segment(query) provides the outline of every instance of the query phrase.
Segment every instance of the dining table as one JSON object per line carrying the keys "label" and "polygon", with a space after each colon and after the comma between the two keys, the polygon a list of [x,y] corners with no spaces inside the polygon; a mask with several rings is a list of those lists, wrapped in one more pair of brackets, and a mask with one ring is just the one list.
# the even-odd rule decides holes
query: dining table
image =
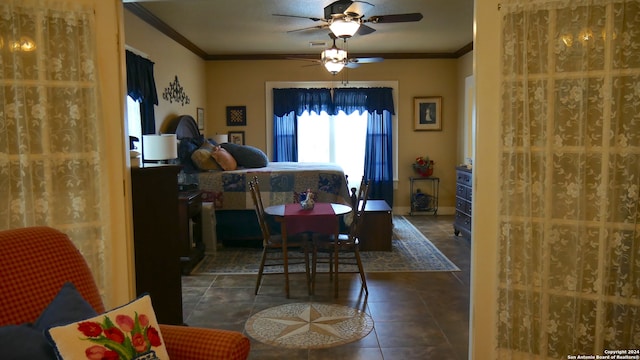
{"label": "dining table", "polygon": [[[280,218],[281,227],[281,231],[283,238],[283,242],[286,242],[286,236],[306,232],[313,233],[331,235],[337,238],[340,230],[340,216],[348,214],[352,212],[352,208],[345,204],[322,202],[316,202],[312,209],[303,209],[300,203],[294,203],[275,205],[270,206],[264,209],[266,214]],[[334,285],[338,287],[337,275]],[[313,282],[310,289],[314,289]]]}

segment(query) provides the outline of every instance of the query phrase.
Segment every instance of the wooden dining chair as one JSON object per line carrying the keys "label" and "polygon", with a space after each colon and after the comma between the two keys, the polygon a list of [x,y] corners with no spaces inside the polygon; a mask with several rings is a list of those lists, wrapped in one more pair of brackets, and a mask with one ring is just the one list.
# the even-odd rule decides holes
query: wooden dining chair
{"label": "wooden dining chair", "polygon": [[[259,267],[255,290],[257,296],[262,281],[263,275],[279,274],[283,274],[285,279],[285,289],[286,297],[290,298],[289,275],[289,266],[304,264],[308,291],[310,291],[309,252],[309,240],[307,234],[297,234],[293,236],[287,236],[285,223],[281,221],[281,234],[273,234],[267,221],[261,196],[257,176],[249,184],[258,221],[262,232],[263,240],[263,250]],[[274,272],[264,273],[264,268],[272,266],[282,266],[284,272]],[[303,255],[299,257],[300,250]],[[276,221],[281,220],[276,217]]]}
{"label": "wooden dining chair", "polygon": [[[320,262],[327,263],[329,275],[334,284],[334,296],[338,298],[339,288],[339,281],[340,267],[346,265],[356,265],[360,276],[362,287],[367,295],[368,291],[366,282],[366,278],[359,251],[360,235],[362,225],[365,214],[366,203],[368,198],[370,181],[366,181],[363,177],[358,193],[358,196],[352,211],[352,219],[347,232],[338,234],[337,239],[335,235],[313,234],[313,241],[311,275],[311,293],[315,293],[315,279],[317,272],[317,264]],[[322,254],[327,255],[323,260],[318,257]],[[345,273],[354,271],[342,271]]]}

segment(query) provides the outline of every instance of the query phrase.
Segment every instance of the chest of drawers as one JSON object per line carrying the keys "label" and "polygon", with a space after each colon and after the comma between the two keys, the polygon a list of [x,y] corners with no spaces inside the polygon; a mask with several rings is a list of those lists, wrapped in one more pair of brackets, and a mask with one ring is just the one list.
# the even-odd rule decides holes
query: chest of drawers
{"label": "chest of drawers", "polygon": [[472,210],[472,170],[465,167],[456,167],[456,207],[454,224],[453,224],[455,236],[461,235],[470,240],[471,236]]}

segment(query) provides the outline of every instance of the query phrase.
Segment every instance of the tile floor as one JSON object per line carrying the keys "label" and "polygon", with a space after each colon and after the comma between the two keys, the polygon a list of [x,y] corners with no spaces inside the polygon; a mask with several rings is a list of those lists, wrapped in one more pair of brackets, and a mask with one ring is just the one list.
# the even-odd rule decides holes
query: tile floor
{"label": "tile floor", "polygon": [[318,277],[315,295],[308,296],[305,282],[305,275],[291,275],[291,297],[287,300],[284,295],[283,278],[277,275],[266,276],[258,295],[254,295],[256,275],[183,276],[183,304],[185,321],[188,325],[234,330],[244,332],[245,321],[253,314],[267,308],[289,302],[323,302],[347,305],[366,311],[374,319],[374,330],[366,337],[356,342],[326,349],[300,350],[272,347],[251,339],[252,350],[249,359],[364,359],[368,360],[389,359],[435,359],[467,359],[468,346],[470,243],[464,239],[453,235],[453,216],[406,216],[420,230],[452,261],[460,268],[460,272],[369,273],[366,278],[370,294],[366,298],[361,290],[359,277],[355,274],[341,274],[339,298],[334,298],[331,284],[327,275]]}

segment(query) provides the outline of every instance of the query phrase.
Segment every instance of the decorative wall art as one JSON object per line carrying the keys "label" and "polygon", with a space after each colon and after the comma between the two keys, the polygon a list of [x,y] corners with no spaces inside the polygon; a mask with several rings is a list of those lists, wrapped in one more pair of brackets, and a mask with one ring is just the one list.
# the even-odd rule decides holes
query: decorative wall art
{"label": "decorative wall art", "polygon": [[175,102],[179,103],[183,106],[190,103],[190,98],[186,94],[183,87],[179,83],[178,77],[176,74],[174,82],[170,82],[169,87],[165,88],[162,95],[163,99],[168,101],[171,103]]}
{"label": "decorative wall art", "polygon": [[231,143],[241,145],[245,145],[245,132],[243,131],[232,131],[228,132],[228,142]]}
{"label": "decorative wall art", "polygon": [[227,106],[226,110],[227,118],[227,126],[246,126],[247,117],[246,110],[246,106]]}
{"label": "decorative wall art", "polygon": [[441,107],[442,101],[442,97],[438,96],[433,97],[420,97],[414,98],[414,130],[442,130],[442,112]]}
{"label": "decorative wall art", "polygon": [[204,109],[202,108],[197,108],[197,123],[199,130],[204,130],[204,126],[205,122],[204,117]]}

